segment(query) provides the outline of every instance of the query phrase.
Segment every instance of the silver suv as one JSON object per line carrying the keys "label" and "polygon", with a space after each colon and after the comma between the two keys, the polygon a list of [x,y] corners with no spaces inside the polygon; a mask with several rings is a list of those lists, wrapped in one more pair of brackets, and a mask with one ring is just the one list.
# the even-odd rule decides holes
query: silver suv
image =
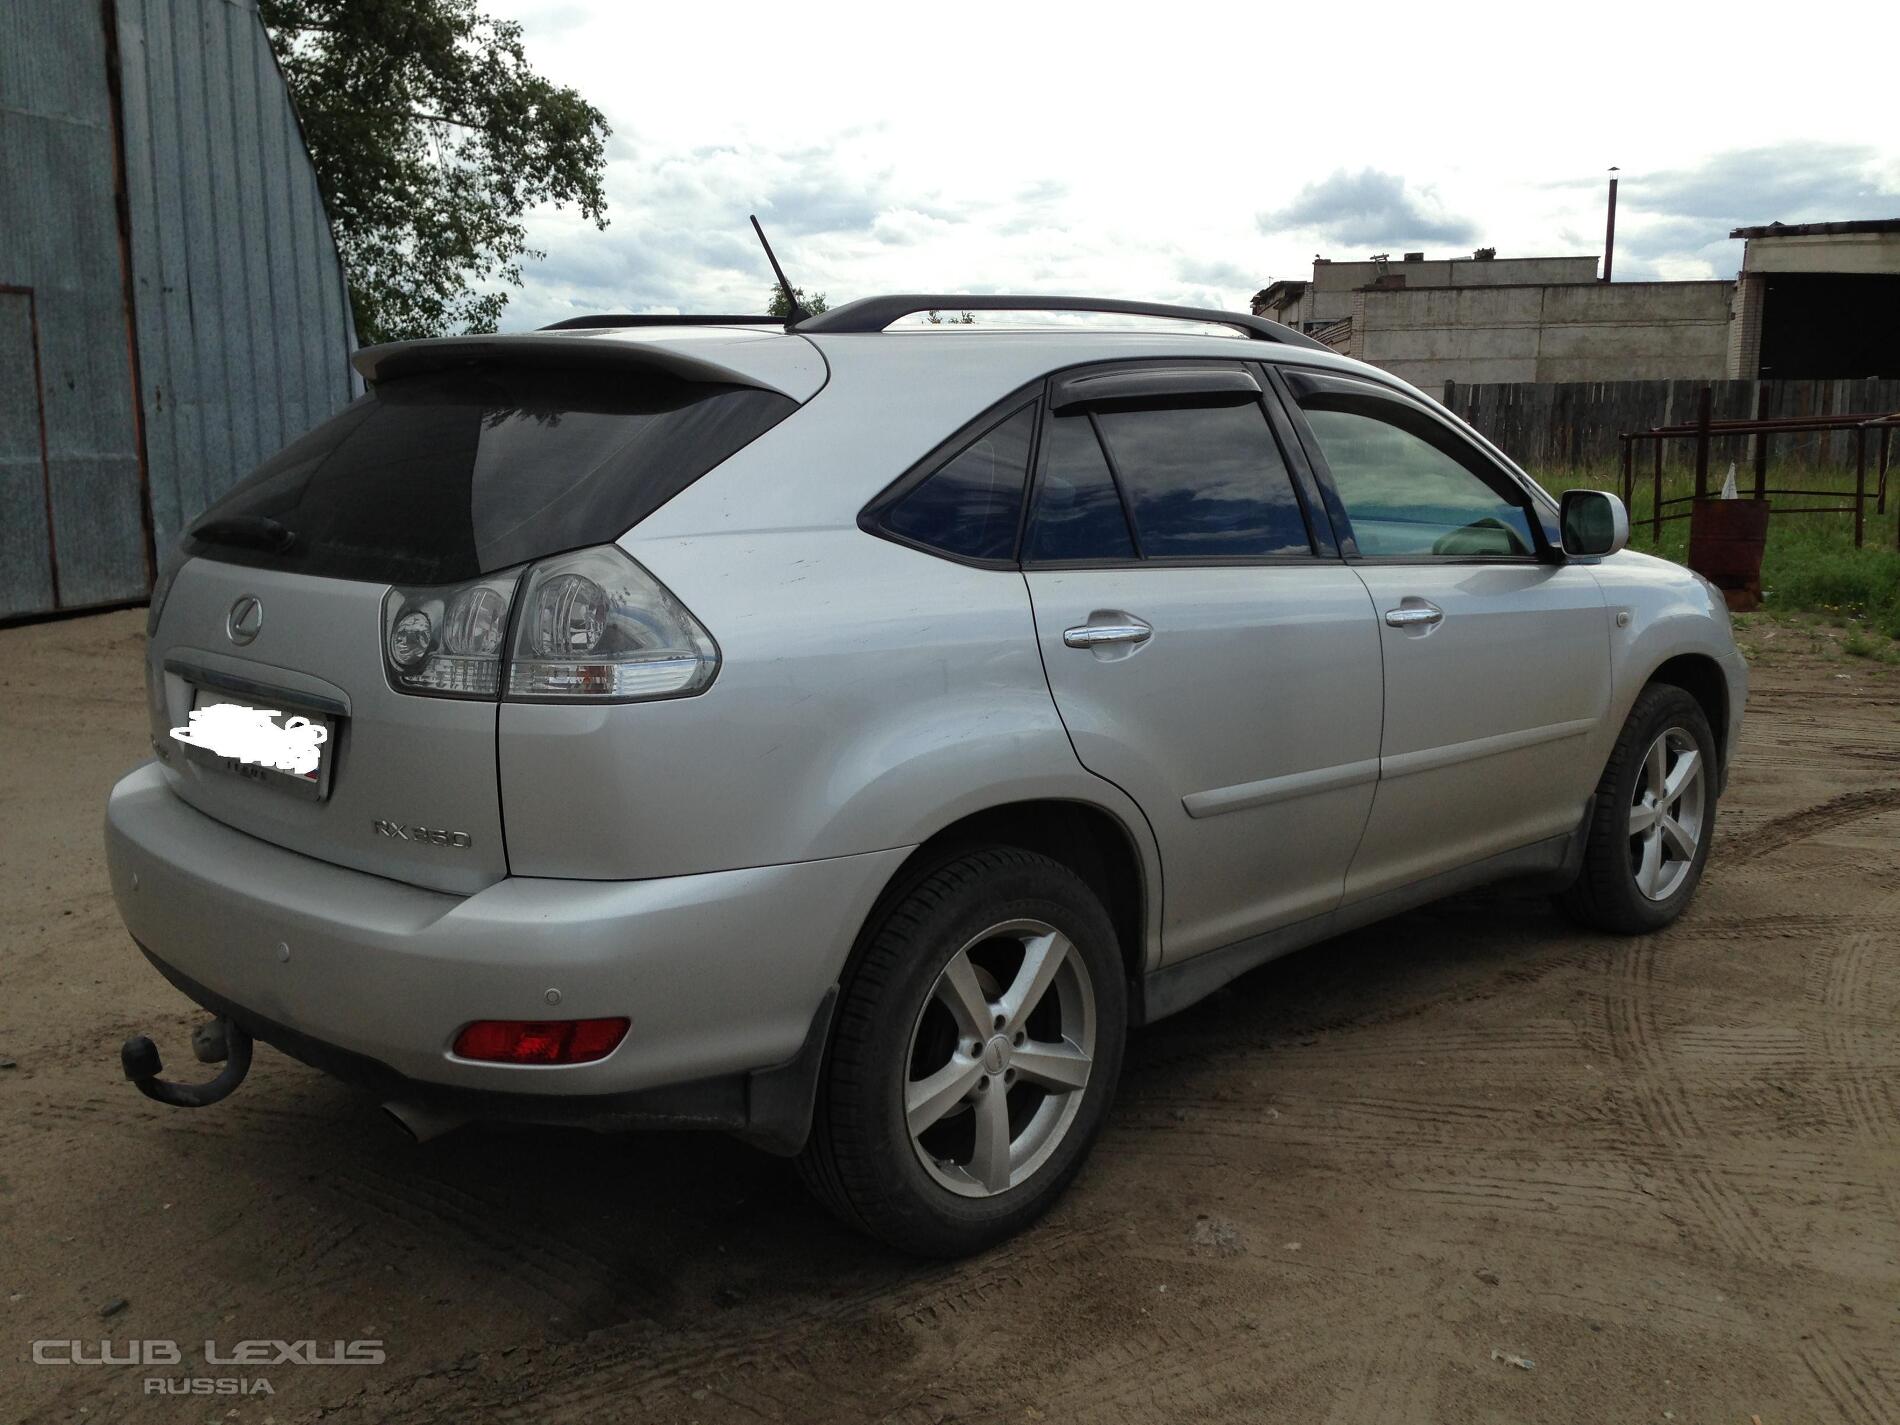
{"label": "silver suv", "polygon": [[[590,318],[536,334],[383,345],[356,357],[372,392],[271,460],[195,523],[153,601],[148,676],[155,757],[114,788],[106,822],[112,885],[129,932],[160,973],[214,1016],[193,1042],[215,1079],[174,1083],[142,1035],[123,1048],[127,1077],[163,1103],[205,1105],[243,1079],[255,1038],[372,1091],[419,1136],[472,1120],[725,1129],[799,1161],[816,1194],[849,1223],[923,1254],[971,1252],[1032,1221],[1073,1178],[1110,1109],[1127,1035],[1275,956],[1468,886],[1537,879],[1586,924],[1640,934],[1671,922],[1698,883],[1744,701],[1745,674],[1719,593],[1683,568],[1629,551],[1621,503],[1587,490],[1553,500],[1495,448],[1413,388],[1260,318],[1117,302],[931,295],[867,299],[779,330],[739,319]],[[1121,330],[1063,315],[1034,326],[902,327],[926,308],[1134,312]]]}

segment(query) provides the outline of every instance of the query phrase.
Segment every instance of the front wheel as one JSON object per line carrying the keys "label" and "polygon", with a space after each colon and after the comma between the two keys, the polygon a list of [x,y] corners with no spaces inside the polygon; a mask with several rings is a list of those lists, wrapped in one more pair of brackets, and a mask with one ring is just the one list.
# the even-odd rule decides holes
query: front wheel
{"label": "front wheel", "polygon": [[1657,684],[1644,690],[1630,713],[1599,783],[1583,867],[1576,882],[1558,897],[1559,906],[1585,926],[1633,935],[1662,928],[1678,917],[1694,893],[1709,853],[1716,820],[1717,751],[1711,727],[1697,700],[1679,688]]}
{"label": "front wheel", "polygon": [[1076,874],[1052,859],[1015,848],[994,847],[963,854],[934,871],[885,911],[843,992],[812,1134],[799,1165],[814,1193],[843,1220],[902,1249],[936,1257],[975,1252],[1026,1227],[1058,1197],[1078,1171],[1104,1120],[1118,1077],[1126,1031],[1126,992],[1116,934],[1098,898]]}

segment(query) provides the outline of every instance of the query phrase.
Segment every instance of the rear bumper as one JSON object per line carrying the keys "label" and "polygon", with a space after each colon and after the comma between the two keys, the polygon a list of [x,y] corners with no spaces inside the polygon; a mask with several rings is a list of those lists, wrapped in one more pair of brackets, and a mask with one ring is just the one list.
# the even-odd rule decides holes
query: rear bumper
{"label": "rear bumper", "polygon": [[[115,897],[130,934],[175,984],[198,1001],[245,1024],[256,1037],[376,1092],[471,1117],[567,1121],[693,1121],[740,1128],[757,1073],[799,1063],[861,923],[905,850],[629,883],[507,878],[467,898],[426,890],[322,862],[235,831],[182,803],[149,763],[115,786],[106,815],[107,858]],[[614,1017],[630,1018],[629,1035],[611,1056],[594,1064],[554,1067],[492,1065],[457,1059],[449,1049],[458,1030],[471,1020]]]}

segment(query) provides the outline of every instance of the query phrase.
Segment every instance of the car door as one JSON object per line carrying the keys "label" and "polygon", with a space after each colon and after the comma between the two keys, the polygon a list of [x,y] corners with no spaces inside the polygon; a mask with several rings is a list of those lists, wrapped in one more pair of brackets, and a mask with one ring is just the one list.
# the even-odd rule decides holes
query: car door
{"label": "car door", "polygon": [[1369,810],[1377,767],[1381,693],[1378,633],[1365,588],[1307,517],[1318,498],[1282,449],[1292,430],[1276,405],[1269,415],[1254,368],[1236,362],[1110,367],[1054,380],[1022,555],[1050,688],[1080,760],[1136,799],[1152,825],[1164,864],[1163,959],[1170,963],[1333,908]]}
{"label": "car door", "polygon": [[1552,550],[1537,505],[1522,483],[1427,404],[1370,381],[1290,367],[1283,373],[1343,550],[1374,600],[1384,663],[1385,708],[1379,781],[1365,835],[1348,873],[1345,897],[1350,902],[1574,830],[1602,769],[1582,754],[1610,707],[1609,610],[1590,570]]}

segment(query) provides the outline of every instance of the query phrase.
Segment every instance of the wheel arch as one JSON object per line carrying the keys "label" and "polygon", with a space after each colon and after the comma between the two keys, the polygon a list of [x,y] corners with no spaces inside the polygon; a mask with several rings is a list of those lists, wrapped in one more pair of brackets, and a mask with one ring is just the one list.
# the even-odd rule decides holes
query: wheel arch
{"label": "wheel arch", "polygon": [[1726,768],[1729,760],[1729,692],[1727,680],[1720,664],[1711,656],[1699,653],[1683,653],[1665,660],[1645,680],[1644,687],[1660,684],[1679,688],[1694,698],[1703,711],[1716,741],[1718,767]]}
{"label": "wheel arch", "polygon": [[963,815],[933,833],[910,853],[885,885],[866,916],[840,980],[846,980],[886,909],[943,863],[979,845],[1008,845],[1045,855],[1075,871],[1101,899],[1115,929],[1124,970],[1132,986],[1138,983],[1147,968],[1159,901],[1158,874],[1151,873],[1142,838],[1122,817],[1097,803],[1055,798],[1039,798],[1002,803]]}

